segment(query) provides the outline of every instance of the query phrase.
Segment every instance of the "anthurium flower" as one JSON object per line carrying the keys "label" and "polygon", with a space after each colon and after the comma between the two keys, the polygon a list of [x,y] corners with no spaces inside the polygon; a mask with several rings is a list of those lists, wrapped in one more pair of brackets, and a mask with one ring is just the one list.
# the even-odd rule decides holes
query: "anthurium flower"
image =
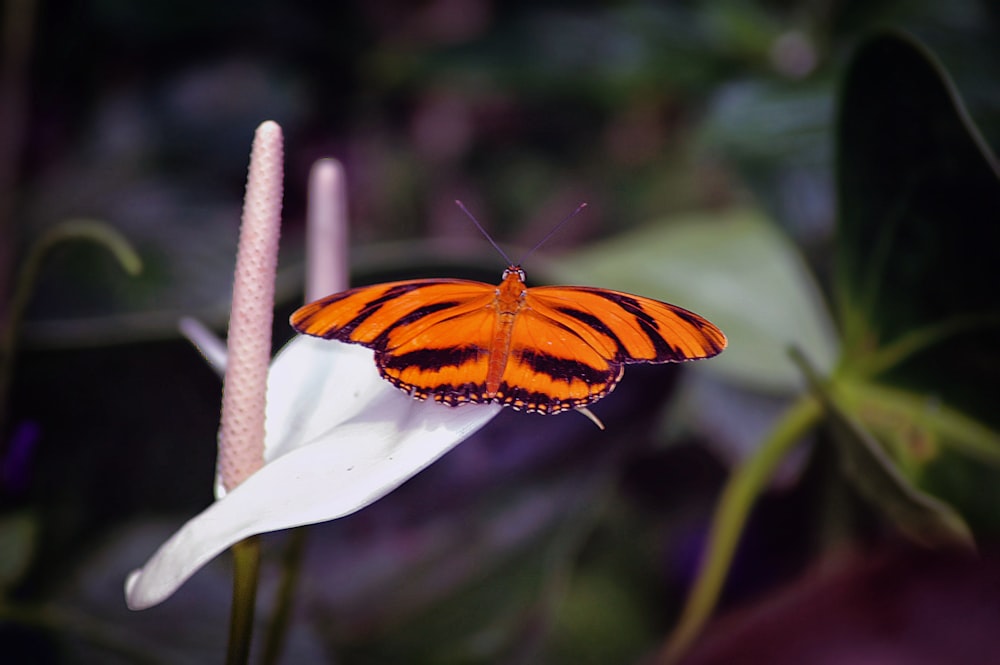
{"label": "anthurium flower", "polygon": [[[162,602],[201,567],[225,549],[253,535],[335,519],[361,509],[397,487],[481,427],[500,411],[500,405],[452,407],[414,400],[379,377],[371,350],[330,341],[296,337],[267,367],[281,196],[281,132],[275,123],[263,123],[255,137],[239,244],[226,365],[216,502],[181,527],[140,570],[133,572],[126,582],[126,602],[131,609],[144,609]],[[220,362],[223,356],[218,348],[205,355]]]}
{"label": "anthurium flower", "polygon": [[238,541],[252,535],[331,520],[352,513],[382,497],[483,426],[501,409],[500,405],[452,407],[413,400],[380,378],[375,370],[371,351],[350,345],[300,337],[289,343],[276,357],[268,374],[265,450],[265,465],[182,527],[153,556],[142,569],[131,574],[126,585],[127,602],[131,609],[144,609],[162,602],[203,565]]}

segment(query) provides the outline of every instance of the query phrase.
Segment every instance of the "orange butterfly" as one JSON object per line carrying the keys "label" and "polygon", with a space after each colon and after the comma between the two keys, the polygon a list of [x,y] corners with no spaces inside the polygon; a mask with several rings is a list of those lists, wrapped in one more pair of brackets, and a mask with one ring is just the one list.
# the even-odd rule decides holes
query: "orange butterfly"
{"label": "orange butterfly", "polygon": [[727,338],[714,324],[688,310],[652,299],[606,289],[576,286],[526,287],[524,270],[510,262],[499,285],[459,279],[416,279],[355,288],[317,300],[293,312],[290,323],[299,333],[366,346],[375,351],[375,362],[382,377],[419,400],[430,398],[449,405],[494,402],[529,412],[551,414],[592,404],[610,393],[622,377],[625,364],[678,362],[714,356],[726,348]]}

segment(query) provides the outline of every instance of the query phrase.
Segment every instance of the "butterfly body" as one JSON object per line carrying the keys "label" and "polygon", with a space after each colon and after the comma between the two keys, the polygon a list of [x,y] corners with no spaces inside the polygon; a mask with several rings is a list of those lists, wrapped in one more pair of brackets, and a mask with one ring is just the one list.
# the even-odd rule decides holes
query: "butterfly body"
{"label": "butterfly body", "polygon": [[420,279],[360,287],[326,297],[302,307],[291,316],[292,326],[301,333],[365,346],[375,351],[375,361],[382,378],[419,399],[432,399],[450,405],[497,402],[520,410],[550,414],[591,404],[611,392],[621,378],[625,364],[678,362],[717,355],[727,345],[723,332],[702,317],[681,308],[644,297],[598,288],[573,286],[527,287],[520,266],[509,265],[499,285],[456,279]]}

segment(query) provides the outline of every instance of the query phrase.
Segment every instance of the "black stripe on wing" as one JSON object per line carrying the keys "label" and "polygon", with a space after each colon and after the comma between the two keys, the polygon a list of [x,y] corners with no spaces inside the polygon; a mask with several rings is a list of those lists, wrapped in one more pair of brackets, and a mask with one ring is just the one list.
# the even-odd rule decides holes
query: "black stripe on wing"
{"label": "black stripe on wing", "polygon": [[457,301],[442,301],[421,306],[415,309],[411,312],[395,320],[381,331],[370,343],[365,344],[377,349],[384,349],[388,341],[389,336],[395,331],[399,329],[416,323],[430,315],[440,311],[453,308],[461,304]]}
{"label": "black stripe on wing", "polygon": [[[404,295],[430,285],[425,283],[417,283],[415,284],[401,284],[393,287],[380,296],[365,304],[357,315],[342,327],[340,333],[343,337],[347,337],[360,325],[378,313],[387,304],[391,303]],[[383,337],[388,330],[412,323],[430,314],[440,310],[455,306],[456,302],[438,302],[419,307],[407,314],[392,321],[382,332],[378,337]]]}
{"label": "black stripe on wing", "polygon": [[[293,328],[299,332],[324,338],[350,342],[350,335],[356,328],[378,312],[384,304],[421,287],[423,282],[401,282],[389,285],[383,290],[377,286],[352,289],[328,296],[303,306],[293,313],[290,320]],[[329,311],[338,307],[348,307],[357,314],[343,323],[332,325],[326,320],[337,318]],[[367,291],[372,295],[372,299],[360,305],[349,303],[353,299],[362,298]],[[316,328],[323,328],[322,333]]]}
{"label": "black stripe on wing", "polygon": [[[445,285],[454,285],[480,287],[480,283],[463,280],[440,279],[412,280],[357,288],[322,298],[299,309],[291,317],[292,326],[299,332],[319,337],[360,344],[377,349],[383,347],[390,332],[417,322],[425,317],[462,304],[461,298],[427,302],[432,296],[422,299],[418,291]],[[362,339],[355,334],[358,328],[372,322],[375,327],[366,329]],[[373,318],[380,314],[386,315],[386,310],[391,311],[384,321],[373,322]],[[405,307],[413,307],[409,312]]]}
{"label": "black stripe on wing", "polygon": [[[687,359],[686,355],[682,353],[665,339],[658,322],[651,314],[644,310],[640,301],[630,295],[612,291],[585,289],[587,292],[618,305],[631,319],[642,332],[654,348],[656,356],[655,361],[665,362]],[[621,360],[627,363],[630,359],[627,353],[622,356]],[[626,322],[630,321],[626,317]]]}
{"label": "black stripe on wing", "polygon": [[533,371],[539,374],[543,374],[557,381],[562,380],[579,379],[588,384],[602,384],[607,382],[610,376],[614,376],[614,371],[607,368],[595,368],[583,362],[525,348],[517,354],[517,360],[525,364]]}
{"label": "black stripe on wing", "polygon": [[380,352],[377,357],[378,364],[388,369],[395,369],[400,370],[413,367],[425,370],[433,370],[448,367],[458,367],[479,358],[487,350],[475,345],[459,346],[421,349],[401,354],[393,354]]}
{"label": "black stripe on wing", "polygon": [[[558,312],[575,320],[587,326],[596,332],[606,337],[612,341],[616,347],[616,360],[628,355],[627,350],[622,341],[614,331],[610,328],[598,317],[588,312],[573,307],[563,306],[558,306],[553,308]],[[559,326],[565,329],[580,339],[580,335],[570,327],[563,324],[556,320],[552,320],[554,324]]]}

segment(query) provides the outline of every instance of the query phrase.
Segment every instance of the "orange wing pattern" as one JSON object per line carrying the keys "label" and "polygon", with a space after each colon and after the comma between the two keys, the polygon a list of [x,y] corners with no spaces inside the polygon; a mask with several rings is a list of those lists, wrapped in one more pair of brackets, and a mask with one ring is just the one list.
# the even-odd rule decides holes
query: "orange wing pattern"
{"label": "orange wing pattern", "polygon": [[716,326],[688,310],[647,298],[599,288],[563,286],[526,288],[523,271],[511,265],[499,286],[466,280],[446,279],[410,280],[357,288],[323,298],[296,310],[290,323],[300,333],[372,347],[380,374],[392,384],[419,399],[431,398],[450,405],[495,402],[532,412],[550,414],[591,404],[611,392],[621,378],[624,364],[677,362],[714,356],[726,347],[726,337]]}

